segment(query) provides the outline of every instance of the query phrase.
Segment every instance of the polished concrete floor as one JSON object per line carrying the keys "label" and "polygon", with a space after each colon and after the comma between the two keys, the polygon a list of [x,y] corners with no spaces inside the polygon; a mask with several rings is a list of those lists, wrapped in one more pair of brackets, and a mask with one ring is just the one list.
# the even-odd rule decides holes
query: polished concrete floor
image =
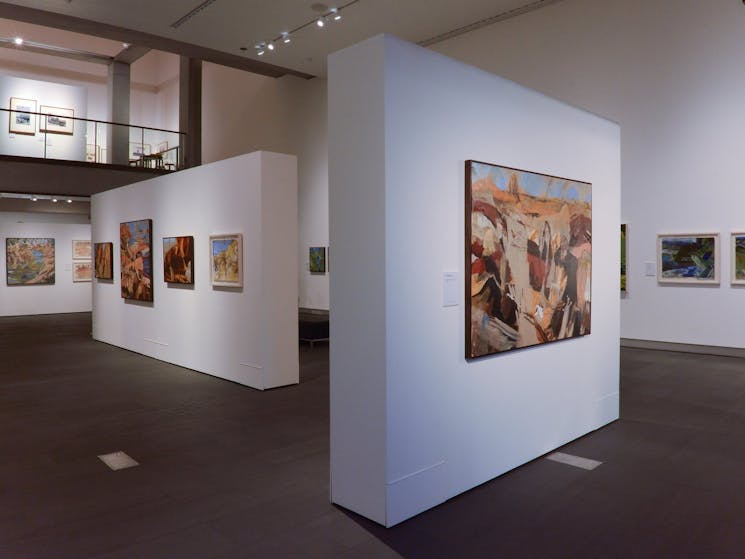
{"label": "polished concrete floor", "polygon": [[[89,314],[0,319],[0,559],[176,558],[481,558],[724,558],[745,555],[745,360],[637,350],[622,351],[622,420],[563,447],[561,451],[604,462],[592,472],[540,458],[388,531],[328,503],[328,350],[322,346],[301,351],[301,385],[262,393],[89,340]],[[134,468],[111,472],[96,456],[122,450],[141,464]]]}

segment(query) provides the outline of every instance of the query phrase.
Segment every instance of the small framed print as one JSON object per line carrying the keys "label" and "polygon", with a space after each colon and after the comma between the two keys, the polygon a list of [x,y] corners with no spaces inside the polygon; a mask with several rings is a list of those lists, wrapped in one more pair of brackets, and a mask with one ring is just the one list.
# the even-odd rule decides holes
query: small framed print
{"label": "small framed print", "polygon": [[74,110],[71,109],[40,105],[40,132],[72,135],[74,130]]}
{"label": "small framed print", "polygon": [[9,133],[29,135],[35,135],[36,131],[36,123],[37,101],[15,97],[10,97],[10,103],[9,124]]}
{"label": "small framed print", "polygon": [[731,274],[731,284],[736,285],[745,285],[745,232],[733,232],[731,235],[731,258],[730,262]]}
{"label": "small framed print", "polygon": [[657,263],[658,283],[681,284],[719,284],[719,233],[692,233],[688,234],[658,234],[657,253]]}
{"label": "small framed print", "polygon": [[309,270],[311,274],[326,274],[326,247],[309,247]]}
{"label": "small framed print", "polygon": [[242,234],[228,234],[226,235],[216,235],[210,236],[210,250],[211,282],[213,286],[224,287],[242,287],[242,266],[243,262],[242,245]]}
{"label": "small framed print", "polygon": [[74,260],[84,259],[85,260],[91,260],[91,240],[72,240],[72,256]]}
{"label": "small framed print", "polygon": [[92,264],[90,260],[85,261],[73,261],[73,282],[92,282]]}

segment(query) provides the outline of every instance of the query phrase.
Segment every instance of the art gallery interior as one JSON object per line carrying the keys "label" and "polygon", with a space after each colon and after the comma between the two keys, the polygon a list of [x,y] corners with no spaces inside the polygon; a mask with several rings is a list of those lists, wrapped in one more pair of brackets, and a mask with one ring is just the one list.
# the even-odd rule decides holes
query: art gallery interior
{"label": "art gallery interior", "polygon": [[220,0],[170,2],[13,0],[0,3],[0,232],[5,254],[0,259],[0,422],[4,513],[0,519],[0,556],[29,558],[438,557],[739,557],[745,504],[740,488],[745,455],[736,442],[745,428],[745,339],[740,337],[745,278],[744,160],[739,154],[745,50],[745,5],[740,1],[472,0],[457,3],[383,0],[236,2]]}

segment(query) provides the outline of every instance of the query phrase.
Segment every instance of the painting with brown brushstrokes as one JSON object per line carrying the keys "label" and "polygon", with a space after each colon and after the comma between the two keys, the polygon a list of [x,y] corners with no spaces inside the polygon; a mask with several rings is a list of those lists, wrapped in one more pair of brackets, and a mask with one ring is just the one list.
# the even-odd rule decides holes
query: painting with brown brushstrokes
{"label": "painting with brown brushstrokes", "polygon": [[591,184],[583,182],[469,160],[466,164],[466,267],[470,272],[470,281],[466,280],[466,358],[473,358],[589,334],[591,325],[592,207]]}

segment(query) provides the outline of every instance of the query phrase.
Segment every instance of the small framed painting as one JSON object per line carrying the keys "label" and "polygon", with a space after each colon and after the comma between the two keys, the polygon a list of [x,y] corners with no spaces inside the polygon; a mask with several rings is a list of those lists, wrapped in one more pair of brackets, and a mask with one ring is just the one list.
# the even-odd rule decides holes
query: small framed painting
{"label": "small framed painting", "polygon": [[84,259],[85,260],[91,260],[91,240],[72,240],[72,256],[74,260]]}
{"label": "small framed painting", "polygon": [[102,243],[95,243],[95,253],[94,270],[96,278],[100,279],[113,280],[113,242],[104,242]]}
{"label": "small framed painting", "polygon": [[40,105],[40,132],[72,135],[74,128],[74,110],[70,109]]}
{"label": "small framed painting", "polygon": [[621,249],[620,266],[620,289],[622,293],[627,293],[627,274],[626,269],[627,263],[626,259],[628,242],[627,239],[627,224],[622,223],[620,227],[621,243],[620,251]]}
{"label": "small framed painting", "polygon": [[73,261],[73,282],[92,282],[92,264],[90,260],[86,261]]}
{"label": "small framed painting", "polygon": [[30,135],[35,135],[36,131],[36,123],[37,101],[15,97],[10,97],[9,130],[10,133]]}
{"label": "small framed painting", "polygon": [[181,237],[163,237],[164,281],[168,283],[194,284],[194,240],[193,236],[183,236]]}
{"label": "small framed painting", "polygon": [[309,247],[309,271],[313,274],[325,274],[326,270],[326,251],[325,247]]}
{"label": "small framed painting", "polygon": [[731,235],[731,260],[730,264],[731,270],[731,284],[736,285],[745,285],[745,232],[733,232]]}
{"label": "small framed painting", "polygon": [[719,233],[692,233],[690,234],[658,234],[657,258],[658,282],[676,284],[719,284]]}
{"label": "small framed painting", "polygon": [[163,141],[157,145],[157,151],[158,153],[162,153],[168,150],[168,143],[167,141]]}
{"label": "small framed painting", "polygon": [[242,249],[242,234],[229,234],[227,235],[216,235],[210,236],[210,252],[211,282],[213,286],[224,287],[242,287],[242,262],[243,258]]}

